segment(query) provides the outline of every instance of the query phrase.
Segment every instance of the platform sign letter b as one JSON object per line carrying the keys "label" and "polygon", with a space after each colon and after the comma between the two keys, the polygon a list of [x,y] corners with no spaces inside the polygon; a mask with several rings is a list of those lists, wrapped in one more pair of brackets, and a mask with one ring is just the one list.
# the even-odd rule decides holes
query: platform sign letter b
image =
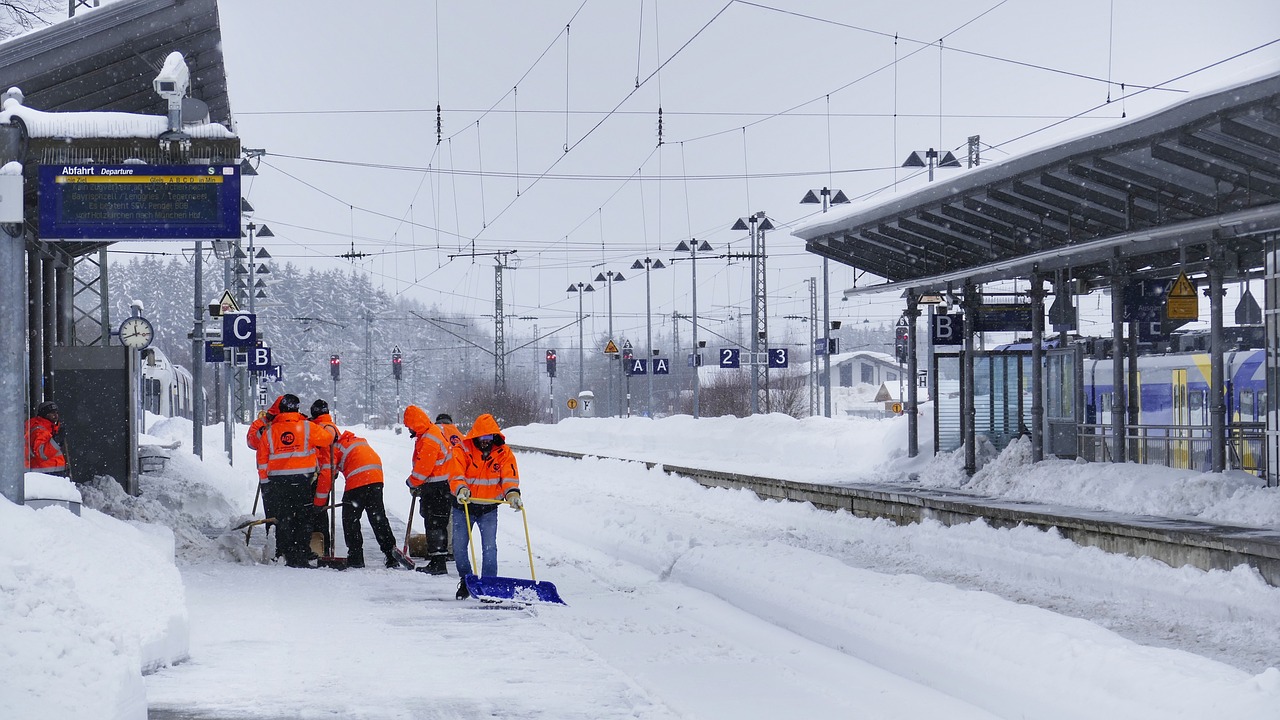
{"label": "platform sign letter b", "polygon": [[933,317],[932,334],[933,345],[956,345],[963,344],[964,326],[962,314],[940,314]]}

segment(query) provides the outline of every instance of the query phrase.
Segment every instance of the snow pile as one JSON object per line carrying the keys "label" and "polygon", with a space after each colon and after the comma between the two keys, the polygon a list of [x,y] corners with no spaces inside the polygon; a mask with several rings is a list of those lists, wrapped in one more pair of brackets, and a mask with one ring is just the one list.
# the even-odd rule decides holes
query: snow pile
{"label": "snow pile", "polygon": [[6,717],[19,720],[125,718],[147,718],[143,672],[184,659],[188,652],[188,628],[184,589],[172,555],[173,537],[163,528],[151,527],[148,533],[86,508],[79,518],[60,506],[35,510],[0,499],[0,545],[7,549],[0,557],[0,674],[0,703]]}
{"label": "snow pile", "polygon": [[79,504],[82,500],[81,495],[74,483],[63,477],[36,472],[25,472],[24,477],[24,495],[27,500],[55,500]]}
{"label": "snow pile", "polygon": [[[512,444],[749,474],[794,481],[838,485],[888,484],[943,489],[983,496],[1129,514],[1189,518],[1226,524],[1273,528],[1280,527],[1280,488],[1267,488],[1261,479],[1239,471],[1217,474],[1136,464],[1088,463],[1051,459],[1032,464],[1030,439],[1020,439],[1000,453],[983,439],[976,452],[980,470],[971,478],[964,473],[964,449],[935,455],[923,437],[918,458],[906,458],[906,417],[883,420],[811,417],[798,420],[778,413],[740,418],[613,418],[569,419],[554,425],[534,425],[511,428],[505,433]],[[928,436],[930,423],[927,415],[920,422],[922,436]]]}

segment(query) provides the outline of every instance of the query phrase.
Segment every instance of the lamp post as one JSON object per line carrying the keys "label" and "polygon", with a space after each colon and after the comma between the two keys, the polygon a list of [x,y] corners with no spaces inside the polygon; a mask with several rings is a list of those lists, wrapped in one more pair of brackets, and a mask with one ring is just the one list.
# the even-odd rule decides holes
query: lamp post
{"label": "lamp post", "polygon": [[[610,343],[614,342],[613,327],[612,283],[626,281],[621,273],[609,270],[598,274],[594,281],[607,283],[608,301],[608,339]],[[607,372],[609,397],[611,406],[608,415],[613,416],[613,410],[612,406],[616,397],[614,393],[612,368]],[[619,415],[621,415],[620,402],[619,404]],[[621,363],[619,365],[621,371]]]}
{"label": "lamp post", "polygon": [[592,285],[580,282],[569,285],[567,292],[572,293],[577,292],[579,300],[578,325],[579,325],[579,354],[578,377],[579,382],[578,389],[579,394],[585,389],[584,376],[584,362],[585,362],[583,325],[584,327],[583,302],[583,293],[588,292],[594,292],[594,287]]}
{"label": "lamp post", "polygon": [[652,259],[647,257],[642,260],[636,260],[630,268],[634,270],[644,270],[646,279],[646,313],[648,369],[648,398],[646,407],[649,417],[653,418],[653,359],[655,355],[653,348],[652,335],[651,292],[650,272],[654,269],[662,269],[666,267],[660,259]]}
{"label": "lamp post", "polygon": [[678,252],[690,252],[691,266],[692,334],[694,376],[693,391],[693,416],[696,420],[699,416],[699,401],[701,356],[698,335],[698,316],[696,262],[697,253],[711,251],[712,247],[705,241],[699,242],[695,239],[691,239],[687,245],[683,240],[674,248]]}
{"label": "lamp post", "polygon": [[[824,350],[824,401],[823,412],[825,417],[832,417],[831,388],[831,368],[830,364],[831,346],[829,332],[831,328],[830,317],[829,258],[824,256],[822,264],[823,276],[823,333],[826,346]],[[801,200],[801,204],[811,204],[821,202],[823,213],[827,212],[830,204],[846,204],[850,202],[847,196],[840,190],[824,187],[819,190],[809,190]]]}

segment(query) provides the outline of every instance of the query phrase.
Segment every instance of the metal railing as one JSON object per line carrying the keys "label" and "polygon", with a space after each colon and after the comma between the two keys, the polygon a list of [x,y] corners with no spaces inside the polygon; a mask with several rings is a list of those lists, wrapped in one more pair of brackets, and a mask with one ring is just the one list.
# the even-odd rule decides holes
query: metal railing
{"label": "metal railing", "polygon": [[[1211,469],[1211,428],[1204,426],[1178,425],[1140,425],[1126,428],[1126,447],[1130,458],[1139,463],[1161,465],[1172,468],[1207,471]],[[1261,476],[1266,468],[1266,460],[1264,436],[1266,424],[1261,422],[1239,422],[1227,427],[1226,452],[1226,467]],[[1077,426],[1078,456],[1089,461],[1112,462],[1111,425],[1082,424]]]}

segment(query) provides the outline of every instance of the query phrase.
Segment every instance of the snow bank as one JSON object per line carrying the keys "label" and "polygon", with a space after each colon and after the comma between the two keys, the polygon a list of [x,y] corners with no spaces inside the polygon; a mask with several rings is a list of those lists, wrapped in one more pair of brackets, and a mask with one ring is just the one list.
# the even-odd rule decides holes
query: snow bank
{"label": "snow bank", "polygon": [[184,659],[188,652],[188,627],[184,589],[173,559],[173,536],[164,528],[139,529],[86,507],[79,518],[60,506],[35,510],[0,499],[0,545],[7,549],[0,557],[0,638],[0,704],[7,719],[22,720],[97,718],[145,719],[147,714],[143,672]]}
{"label": "snow bank", "polygon": [[[611,418],[569,419],[553,425],[537,424],[506,429],[507,438],[512,444],[752,474],[794,481],[836,485],[891,483],[900,486],[947,489],[982,496],[1128,514],[1181,518],[1255,527],[1280,528],[1280,488],[1267,488],[1261,479],[1243,472],[1215,474],[1138,464],[1088,463],[1051,459],[1032,464],[1030,440],[1024,437],[999,453],[983,439],[977,449],[978,472],[971,478],[964,473],[963,449],[933,456],[923,437],[920,457],[906,458],[907,420],[902,417],[885,420],[816,417],[797,419],[773,413],[742,418]],[[921,435],[929,435],[928,417],[921,419]]]}

